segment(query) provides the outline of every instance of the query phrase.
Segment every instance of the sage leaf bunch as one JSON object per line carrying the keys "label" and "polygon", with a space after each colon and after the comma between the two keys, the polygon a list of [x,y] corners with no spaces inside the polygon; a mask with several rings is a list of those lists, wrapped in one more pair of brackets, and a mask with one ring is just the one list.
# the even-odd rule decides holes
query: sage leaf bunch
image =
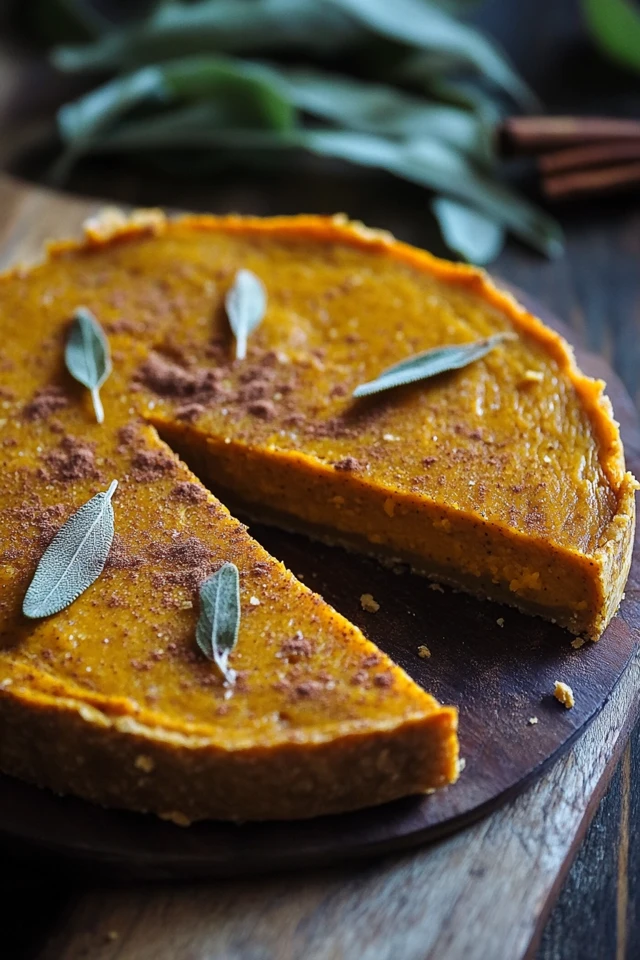
{"label": "sage leaf bunch", "polygon": [[353,398],[361,398],[397,387],[428,379],[442,373],[462,368],[482,358],[506,340],[514,338],[514,334],[504,332],[473,342],[439,347],[416,354],[388,368],[376,379],[358,386],[353,393]]}
{"label": "sage leaf bunch", "polygon": [[[58,70],[107,76],[106,81],[60,109],[57,122],[63,151],[51,174],[56,183],[64,182],[75,164],[86,154],[133,154],[173,175],[211,175],[225,165],[294,169],[304,153],[380,170],[425,188],[433,195],[424,206],[425,218],[435,217],[446,244],[460,257],[483,265],[497,256],[509,232],[549,257],[560,255],[564,244],[558,224],[505,183],[497,154],[496,127],[507,109],[539,110],[538,101],[495,42],[464,20],[469,5],[457,0],[195,0],[167,0],[149,5],[148,12],[121,25],[85,17],[91,0],[74,0],[67,8],[67,19],[77,13],[74,35],[86,40],[60,44],[51,55]],[[336,59],[353,65],[354,77],[335,70]]]}
{"label": "sage leaf bunch", "polygon": [[231,685],[235,682],[235,673],[228,665],[229,656],[237,643],[240,620],[239,576],[237,567],[232,563],[226,562],[201,584],[199,592],[200,604],[200,613],[196,628],[196,641],[203,653],[214,662],[227,682]]}
{"label": "sage leaf bunch", "polygon": [[103,570],[110,551],[114,535],[114,514],[111,500],[119,482],[113,480],[107,491],[97,494],[68,519],[49,545],[40,560],[23,602],[23,613],[26,617],[34,619],[46,617],[56,613],[70,605],[99,577]]}
{"label": "sage leaf bunch", "polygon": [[70,374],[79,382],[90,390],[97,423],[104,422],[104,411],[99,392],[100,388],[111,372],[111,361],[108,341],[100,325],[92,313],[84,307],[80,307],[75,312],[65,348],[65,363]]}
{"label": "sage leaf bunch", "polygon": [[252,272],[246,269],[241,269],[236,273],[234,281],[225,298],[225,305],[229,323],[236,340],[236,348],[235,355],[237,360],[243,360],[246,356],[247,342],[249,334],[260,324],[266,311],[267,297],[265,288],[261,280]]}

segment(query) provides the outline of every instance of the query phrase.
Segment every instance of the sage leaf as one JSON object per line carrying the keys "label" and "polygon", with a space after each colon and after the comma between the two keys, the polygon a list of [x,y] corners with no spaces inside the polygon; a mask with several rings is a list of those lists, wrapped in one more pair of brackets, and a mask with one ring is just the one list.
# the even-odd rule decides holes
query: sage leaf
{"label": "sage leaf", "polygon": [[88,309],[81,307],[75,311],[74,318],[65,349],[65,360],[68,371],[77,380],[90,390],[97,422],[102,423],[105,418],[99,390],[111,372],[111,362],[108,341],[102,329],[94,316]]}
{"label": "sage leaf", "polygon": [[249,270],[241,269],[237,273],[233,284],[226,296],[225,303],[227,314],[232,331],[236,339],[236,360],[245,359],[248,336],[259,324],[263,318],[266,310],[267,297],[265,288],[261,280]]}
{"label": "sage leaf", "polygon": [[111,500],[119,482],[114,479],[106,492],[99,493],[81,507],[64,525],[47,548],[40,560],[23,602],[23,612],[26,617],[35,619],[49,616],[67,607],[81,595],[101,574],[111,548],[114,534],[114,516]]}
{"label": "sage leaf", "polygon": [[445,197],[436,197],[431,204],[435,216],[438,221],[443,238],[448,247],[459,254],[467,261],[482,265],[490,262],[498,256],[504,244],[505,232],[501,225],[468,205]]}
{"label": "sage leaf", "polygon": [[308,69],[282,69],[290,97],[295,106],[308,113],[358,131],[401,139],[425,136],[445,141],[465,152],[487,159],[489,140],[488,133],[479,119],[467,110],[426,101],[421,97],[413,96],[391,86],[358,80],[338,74]]}
{"label": "sage leaf", "polygon": [[170,3],[161,5],[154,14],[143,22],[112,31],[91,44],[61,46],[54,51],[53,62],[59,69],[70,72],[84,70],[125,70],[137,65],[156,63],[177,56],[190,56],[214,50],[227,53],[252,52],[267,49],[295,49],[332,56],[363,40],[364,29],[351,17],[329,3],[311,0],[202,0],[197,3]]}
{"label": "sage leaf", "polygon": [[116,78],[60,108],[57,114],[57,124],[61,139],[66,147],[49,172],[49,180],[52,186],[60,186],[68,176],[75,164],[104,131],[111,129],[117,120],[143,104],[153,106],[169,98],[162,71],[155,67],[147,67],[131,74]]}
{"label": "sage leaf", "polygon": [[358,386],[353,393],[353,398],[359,398],[385,391],[389,389],[427,379],[441,373],[462,368],[483,357],[505,340],[514,338],[512,333],[499,333],[475,342],[445,346],[425,351],[410,357],[384,371],[377,379]]}
{"label": "sage leaf", "polygon": [[260,64],[226,57],[207,57],[184,58],[164,64],[162,68],[164,82],[173,99],[183,102],[220,102],[228,106],[229,125],[237,127],[246,126],[278,130],[286,130],[295,127],[296,112],[285,85],[278,71]]}
{"label": "sage leaf", "polygon": [[539,109],[539,103],[534,93],[517,74],[502,51],[478,30],[457,20],[440,6],[428,0],[360,0],[329,0],[343,11],[350,14],[360,23],[385,38],[436,54],[451,57],[463,64],[471,65],[486,76],[527,110]]}
{"label": "sage leaf", "polygon": [[196,629],[196,641],[203,653],[217,665],[227,682],[234,683],[235,673],[228,665],[228,659],[237,642],[240,619],[239,577],[237,568],[233,563],[225,562],[220,568],[201,584],[199,593],[200,599],[200,614]]}

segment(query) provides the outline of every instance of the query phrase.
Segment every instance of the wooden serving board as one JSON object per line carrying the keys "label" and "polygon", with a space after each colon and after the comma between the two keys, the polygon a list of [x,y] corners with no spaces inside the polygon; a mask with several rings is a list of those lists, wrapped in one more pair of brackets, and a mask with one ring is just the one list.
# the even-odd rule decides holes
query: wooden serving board
{"label": "wooden serving board", "polygon": [[[568,634],[549,623],[451,591],[429,588],[428,581],[405,572],[398,575],[369,560],[255,524],[251,531],[269,550],[350,619],[418,681],[442,701],[460,706],[461,753],[467,764],[458,783],[429,797],[411,798],[371,810],[302,822],[234,825],[218,823],[199,824],[185,830],[150,817],[102,809],[72,798],[61,798],[6,777],[0,778],[0,831],[9,840],[60,853],[112,872],[159,878],[245,875],[362,857],[416,845],[462,827],[515,795],[558,758],[601,711],[635,653],[640,622],[640,555],[637,550],[626,598],[600,643],[574,650]],[[76,234],[83,218],[97,209],[95,203],[54,195],[0,178],[0,264],[37,257],[44,239]],[[613,374],[606,369],[609,392],[622,426],[630,467],[640,473],[640,436],[632,403]],[[574,690],[577,705],[568,712],[551,696],[556,678],[568,683]],[[363,612],[358,601],[362,593],[371,593],[381,603],[376,615]],[[602,375],[601,360],[579,353],[580,364],[591,373]],[[424,642],[430,647],[432,658],[421,661],[416,650]]]}

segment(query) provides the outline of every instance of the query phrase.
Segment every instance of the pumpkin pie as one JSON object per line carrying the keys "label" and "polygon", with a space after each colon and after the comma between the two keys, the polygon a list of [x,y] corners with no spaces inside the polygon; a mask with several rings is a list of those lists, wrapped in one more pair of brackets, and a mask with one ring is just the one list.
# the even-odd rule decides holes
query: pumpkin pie
{"label": "pumpkin pie", "polygon": [[[635,490],[603,386],[579,373],[568,345],[472,268],[449,264],[341,218],[186,217],[170,222],[157,212],[125,217],[114,212],[87,225],[84,242],[56,244],[41,266],[13,271],[0,280],[1,377],[0,418],[0,769],[23,778],[108,805],[153,811],[183,823],[202,818],[263,819],[310,816],[366,806],[451,783],[457,775],[456,710],[436,703],[345,620],[260,547],[227,508],[411,567],[420,572],[556,620],[575,633],[597,639],[618,606],[631,558]],[[41,554],[65,518],[114,479],[116,537],[103,575],[70,606],[46,620],[25,620],[21,602]],[[230,657],[237,683],[231,689],[194,643],[198,585],[225,559],[239,568],[242,614],[238,644]],[[506,330],[516,336],[464,369],[355,402],[352,390],[398,360],[438,345],[465,342]],[[106,421],[96,424],[88,392],[66,374],[63,358],[70,317],[80,304],[94,312],[110,341],[114,371],[101,389]],[[223,301],[241,267],[262,278],[268,297],[266,317],[249,338],[246,359],[236,362]]]}

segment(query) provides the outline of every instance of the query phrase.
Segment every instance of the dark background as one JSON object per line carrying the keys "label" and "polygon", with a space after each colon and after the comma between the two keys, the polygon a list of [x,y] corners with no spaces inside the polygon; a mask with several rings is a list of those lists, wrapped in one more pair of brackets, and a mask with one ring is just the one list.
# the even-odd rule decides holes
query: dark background
{"label": "dark background", "polygon": [[[512,241],[491,270],[534,296],[573,329],[575,339],[607,357],[640,407],[640,194],[553,206],[567,234],[567,252],[563,259],[549,263]],[[70,185],[73,190],[143,205],[160,204],[218,211],[234,210],[259,214],[342,211],[373,226],[391,229],[398,237],[443,253],[430,217],[425,192],[381,175],[313,163],[303,164],[297,177],[245,172],[179,182],[142,168],[138,163],[89,161],[77,170]],[[640,955],[640,761],[640,732],[636,730],[593,822],[546,927],[537,960],[636,960]],[[550,112],[640,116],[640,77],[614,67],[595,50],[582,25],[578,0],[487,0],[474,12],[474,19],[499,39]],[[18,859],[5,857],[0,889],[2,893],[0,956],[18,960],[38,957],[48,932],[74,897],[74,885],[54,866],[35,870]],[[34,54],[25,85],[28,112],[47,115],[68,85],[54,79]],[[8,134],[0,148],[0,163],[36,179],[47,166],[47,151],[33,151],[17,159]],[[536,197],[535,180],[526,169],[521,172],[523,188]],[[7,26],[2,27],[0,11],[0,44],[11,42]]]}

